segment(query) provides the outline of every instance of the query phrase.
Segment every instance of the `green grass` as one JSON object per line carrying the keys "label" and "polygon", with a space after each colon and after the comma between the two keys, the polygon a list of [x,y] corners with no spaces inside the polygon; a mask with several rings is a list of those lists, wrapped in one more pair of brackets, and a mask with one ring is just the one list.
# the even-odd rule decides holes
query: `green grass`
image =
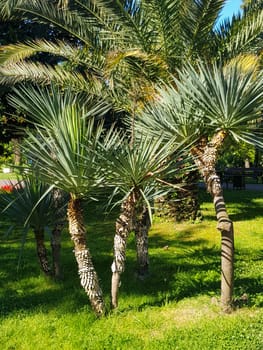
{"label": "green grass", "polygon": [[[17,271],[17,259],[19,254],[21,237],[19,229],[7,238],[1,234],[0,249],[0,342],[2,350],[13,349],[54,349],[123,350],[127,349],[158,350],[218,349],[245,350],[263,350],[263,281],[262,277],[263,265],[263,218],[262,214],[263,200],[262,192],[236,191],[226,191],[226,200],[229,212],[234,222],[236,254],[235,271],[235,285],[236,311],[230,315],[222,315],[218,302],[220,291],[220,235],[217,231],[213,208],[208,195],[201,191],[201,198],[204,220],[200,223],[192,223],[175,224],[171,221],[165,221],[155,218],[150,234],[150,277],[144,281],[138,281],[135,277],[135,263],[134,236],[130,237],[128,245],[126,270],[122,277],[119,310],[109,313],[105,318],[97,319],[92,313],[86,297],[80,286],[70,240],[65,229],[63,240],[62,260],[64,276],[63,281],[56,283],[47,279],[40,273],[36,258],[33,237],[28,236],[20,269]],[[112,242],[114,231],[114,213],[109,217],[104,218],[98,209],[87,208],[88,241],[100,279],[107,305],[110,301],[110,289],[112,253]],[[6,231],[8,224],[3,218],[0,229],[2,234]]]}

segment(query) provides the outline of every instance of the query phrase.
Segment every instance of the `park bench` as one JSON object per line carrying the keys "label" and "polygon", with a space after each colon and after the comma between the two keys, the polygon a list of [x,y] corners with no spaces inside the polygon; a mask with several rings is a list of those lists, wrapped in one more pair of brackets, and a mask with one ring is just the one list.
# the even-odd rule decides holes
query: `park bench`
{"label": "park bench", "polygon": [[250,178],[251,179],[256,180],[257,183],[263,183],[263,168],[259,167],[241,168],[227,168],[222,172],[218,172],[220,173],[221,181],[226,184],[226,188],[228,188],[229,183],[233,182],[232,183],[233,187],[233,189],[245,189],[246,179],[246,178]]}

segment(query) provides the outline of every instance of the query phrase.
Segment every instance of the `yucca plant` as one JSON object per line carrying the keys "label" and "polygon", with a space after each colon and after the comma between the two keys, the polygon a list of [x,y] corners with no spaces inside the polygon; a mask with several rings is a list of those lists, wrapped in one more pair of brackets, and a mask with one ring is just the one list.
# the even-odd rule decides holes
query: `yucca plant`
{"label": "yucca plant", "polygon": [[119,216],[116,221],[116,230],[114,240],[114,258],[112,266],[112,308],[118,307],[118,293],[121,275],[125,270],[126,249],[127,239],[130,232],[134,230],[136,243],[138,274],[139,278],[144,278],[148,273],[149,264],[148,255],[148,232],[151,225],[152,207],[154,199],[169,192],[171,186],[164,179],[168,174],[181,172],[181,166],[187,162],[187,158],[185,155],[185,148],[182,144],[175,146],[174,140],[165,143],[162,137],[155,138],[137,135],[132,144],[128,139],[105,151],[101,150],[101,156],[104,155],[104,160],[108,181],[114,188],[113,198],[122,198],[116,202],[121,204],[121,211]]}
{"label": "yucca plant", "polygon": [[[17,225],[24,227],[23,234],[23,242],[29,230],[33,231],[35,237],[37,254],[41,268],[45,275],[49,276],[53,275],[57,278],[61,276],[60,269],[60,241],[61,231],[65,221],[65,208],[66,202],[65,197],[61,193],[59,202],[54,200],[53,192],[50,192],[45,196],[49,186],[40,181],[37,177],[29,173],[24,173],[21,180],[20,178],[15,185],[11,183],[12,191],[10,194],[1,193],[1,201],[2,213],[7,216],[12,224],[12,229]],[[45,244],[45,232],[48,228],[51,233],[51,240],[53,264],[54,269],[51,268],[48,259],[47,250]],[[59,221],[60,227],[57,226]]]}
{"label": "yucca plant", "polygon": [[147,112],[142,114],[140,122],[141,129],[148,133],[155,135],[162,133],[169,139],[176,136],[178,140],[187,136],[192,143],[190,151],[207,187],[208,192],[212,195],[218,222],[217,229],[221,232],[222,252],[221,257],[222,265],[221,288],[221,298],[222,306],[225,311],[231,310],[234,280],[233,281],[234,265],[234,238],[233,225],[227,213],[220,179],[216,172],[216,167],[219,151],[227,138],[232,138],[236,141],[244,141],[262,148],[262,132],[256,126],[257,119],[261,117],[263,102],[263,90],[262,75],[254,70],[243,71],[239,65],[220,68],[215,66],[211,69],[204,65],[200,64],[197,71],[191,66],[187,66],[182,72],[178,72],[179,78],[174,80],[175,87],[169,86],[160,90],[160,98],[158,102],[148,107]]}
{"label": "yucca plant", "polygon": [[103,115],[108,108],[104,103],[89,101],[84,102],[69,91],[60,94],[55,88],[49,90],[31,89],[27,88],[16,92],[15,96],[11,97],[12,103],[24,109],[34,123],[35,130],[27,130],[27,136],[23,145],[24,153],[31,159],[41,178],[47,183],[69,193],[69,197],[67,213],[69,224],[69,232],[74,245],[74,252],[78,266],[81,285],[88,295],[93,308],[98,315],[102,315],[105,310],[104,303],[98,277],[92,262],[91,255],[86,243],[86,230],[83,218],[82,200],[86,198],[90,199],[100,187],[105,188],[105,168],[98,161],[96,149],[99,141],[107,143],[114,142],[115,138],[112,130],[103,138],[104,131],[102,122],[95,123],[94,115]]}

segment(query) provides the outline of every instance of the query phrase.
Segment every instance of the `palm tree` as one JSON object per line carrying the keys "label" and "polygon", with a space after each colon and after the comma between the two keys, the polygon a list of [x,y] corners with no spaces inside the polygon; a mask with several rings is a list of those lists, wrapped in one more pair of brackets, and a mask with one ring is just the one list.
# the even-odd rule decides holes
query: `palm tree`
{"label": "palm tree", "polygon": [[[64,225],[62,221],[64,208],[66,203],[64,194],[60,194],[61,198],[59,202],[55,201],[52,191],[45,196],[44,196],[49,187],[49,186],[41,182],[37,177],[30,174],[23,174],[22,180],[19,180],[15,186],[11,184],[13,189],[12,194],[1,195],[1,199],[2,213],[8,216],[10,221],[12,222],[12,228],[18,224],[24,226],[24,236],[28,233],[29,229],[32,229],[35,237],[37,254],[41,268],[45,275],[49,276],[53,275],[57,278],[61,277],[59,260],[60,256],[60,241],[61,231]],[[53,264],[54,269],[52,270],[49,264],[44,236],[46,226],[52,229],[51,240]],[[59,219],[61,223],[60,228],[56,227]]]}
{"label": "palm tree", "polygon": [[151,225],[151,204],[155,197],[161,196],[169,191],[169,184],[163,180],[168,174],[181,172],[181,166],[187,162],[187,157],[185,157],[185,148],[182,144],[174,146],[174,141],[164,142],[163,138],[144,137],[137,134],[132,143],[127,139],[117,144],[110,149],[100,152],[107,170],[107,175],[109,183],[114,187],[113,199],[116,195],[119,199],[117,203],[121,203],[121,211],[119,216],[116,221],[116,228],[114,240],[114,258],[112,266],[112,305],[115,309],[118,305],[118,292],[120,281],[120,277],[125,268],[126,250],[127,239],[130,232],[135,231],[137,251],[138,272],[139,278],[144,278],[148,272],[148,232]]}
{"label": "palm tree", "polygon": [[[233,16],[232,20],[216,25],[226,0],[179,1],[175,0],[142,0],[138,1],[130,0],[105,0],[87,2],[83,0],[61,1],[21,0],[0,0],[2,18],[13,16],[48,23],[70,36],[72,40],[52,42],[38,40],[1,47],[1,63],[2,81],[14,83],[20,81],[30,80],[47,83],[52,80],[63,86],[70,85],[79,90],[92,90],[95,94],[105,87],[113,89],[115,98],[119,98],[122,108],[128,108],[125,98],[133,89],[153,83],[161,79],[166,81],[170,79],[169,73],[174,73],[183,66],[185,60],[193,62],[200,58],[209,62],[226,62],[243,54],[259,52],[263,44],[257,40],[262,32],[263,20],[263,11],[253,2],[244,8],[242,15]],[[44,52],[59,57],[60,61],[67,62],[69,69],[65,73],[65,65],[48,66],[37,61],[30,62],[28,59],[40,52]]]}
{"label": "palm tree", "polygon": [[253,70],[244,72],[240,66],[230,66],[223,68],[214,67],[210,69],[203,65],[199,65],[198,72],[191,66],[187,66],[183,71],[178,73],[179,78],[173,80],[176,87],[168,86],[164,89],[160,89],[160,98],[158,102],[149,106],[146,112],[141,115],[140,128],[157,136],[161,131],[168,139],[176,136],[178,140],[187,137],[192,140],[191,153],[209,192],[212,196],[215,208],[217,220],[217,228],[221,234],[221,267],[222,271],[221,280],[221,302],[224,311],[231,311],[233,290],[234,256],[234,236],[233,225],[227,212],[219,176],[216,172],[216,167],[219,151],[227,138],[232,138],[236,141],[244,141],[262,147],[261,132],[257,129],[255,121],[261,116],[263,97],[263,90],[262,75]]}
{"label": "palm tree", "polygon": [[[62,96],[55,88],[43,90],[31,88],[16,90],[16,95],[12,96],[11,100],[14,105],[19,106],[29,115],[34,122],[35,130],[27,130],[27,136],[23,145],[23,150],[27,157],[33,161],[34,167],[43,181],[68,193],[70,197],[68,202],[67,215],[69,223],[69,232],[74,245],[74,252],[77,263],[81,284],[88,296],[93,308],[98,315],[102,315],[105,310],[104,303],[98,277],[93,264],[91,255],[86,243],[86,229],[84,224],[82,203],[82,199],[94,195],[94,191],[105,186],[103,167],[97,161],[96,147],[103,133],[103,123],[96,124],[92,116],[104,114],[109,107],[102,103],[91,101],[84,101],[66,90]],[[105,142],[114,142],[114,138],[104,137]]]}
{"label": "palm tree", "polygon": [[[48,84],[52,81],[61,86],[70,86],[76,91],[84,91],[99,96],[103,90],[114,103],[115,109],[125,110],[134,119],[136,114],[149,101],[157,97],[156,83],[160,81],[170,82],[170,73],[176,74],[185,61],[191,62],[194,66],[199,58],[211,63],[219,62],[224,63],[239,60],[241,56],[246,56],[251,61],[262,48],[262,40],[259,41],[263,26],[263,11],[253,2],[243,9],[243,13],[237,15],[221,24],[216,24],[226,0],[179,1],[175,0],[118,0],[102,0],[98,2],[74,1],[0,0],[2,17],[17,16],[33,21],[40,21],[51,24],[67,35],[67,41],[48,42],[42,39],[0,47],[0,66],[1,82],[12,84],[23,81],[32,81]],[[36,59],[38,53],[47,53],[58,58],[61,64],[53,65],[43,64]],[[197,201],[194,197],[191,201],[196,208],[190,213],[194,218],[198,209]],[[68,35],[73,39],[68,41]]]}

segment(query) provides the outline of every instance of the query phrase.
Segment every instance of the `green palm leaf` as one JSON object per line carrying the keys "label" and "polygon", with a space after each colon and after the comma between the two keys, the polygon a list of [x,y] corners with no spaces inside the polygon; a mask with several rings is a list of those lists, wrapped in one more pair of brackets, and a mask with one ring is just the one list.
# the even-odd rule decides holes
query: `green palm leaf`
{"label": "green palm leaf", "polygon": [[135,143],[132,147],[129,142],[125,140],[117,146],[101,153],[104,158],[104,162],[107,169],[107,175],[109,183],[115,188],[115,194],[120,193],[126,198],[132,191],[140,191],[148,201],[158,196],[163,195],[171,188],[164,186],[162,180],[171,174],[180,173],[182,163],[187,163],[188,159],[185,152],[186,148],[181,145],[179,146],[175,144],[173,139],[166,143],[162,137],[154,138],[150,137],[140,136],[135,141]]}
{"label": "green palm leaf", "polygon": [[53,89],[51,94],[49,90],[23,89],[13,99],[14,105],[23,107],[30,114],[31,120],[35,121],[36,128],[36,132],[28,130],[23,147],[24,152],[29,159],[31,159],[41,178],[47,183],[54,184],[58,187],[79,197],[82,197],[98,186],[103,183],[104,178],[103,165],[98,164],[98,158],[95,149],[99,139],[104,133],[102,122],[95,123],[94,118],[95,115],[103,115],[106,111],[105,103],[98,103],[92,108],[86,104],[85,106],[80,106],[75,95],[67,92],[63,95],[59,94],[57,90]]}
{"label": "green palm leaf", "polygon": [[66,70],[63,66],[57,65],[55,68],[49,65],[43,64],[36,62],[25,62],[21,62],[0,67],[0,83],[7,85],[15,85],[16,83],[28,81],[42,84],[47,85],[53,83],[59,86],[68,87],[72,87],[75,91],[79,92],[80,91],[85,92],[89,91],[90,93],[99,96],[102,92],[102,84],[100,79],[95,75],[90,76],[81,74],[77,72],[70,72]]}
{"label": "green palm leaf", "polygon": [[1,194],[1,200],[2,212],[9,217],[9,218],[14,224],[27,225],[36,230],[42,229],[45,227],[53,225],[60,214],[59,213],[62,207],[66,205],[66,201],[60,203],[60,207],[56,207],[52,192],[47,192],[49,186],[40,181],[37,177],[30,174],[23,174],[23,179],[19,181],[16,185],[12,185],[13,190],[11,194]]}
{"label": "green palm leaf", "polygon": [[215,66],[211,69],[204,65],[200,64],[197,71],[194,67],[188,65],[184,70],[178,73],[179,78],[174,80],[176,88],[168,86],[159,90],[159,99],[157,102],[150,104],[140,117],[138,127],[146,132],[147,130],[154,135],[163,132],[167,139],[174,136],[181,139],[187,136],[193,142],[203,136],[211,135],[220,130],[224,130],[228,134],[232,136],[235,140],[241,140],[262,146],[261,133],[261,129],[256,128],[256,122],[261,116],[263,97],[263,89],[262,76],[254,71],[242,71],[238,65],[224,68],[219,68]]}
{"label": "green palm leaf", "polygon": [[211,70],[201,64],[197,73],[192,67],[188,67],[180,75],[180,80],[176,81],[180,94],[187,104],[200,111],[207,120],[208,127],[214,130],[219,129],[224,130],[231,134],[237,141],[239,138],[246,139],[252,122],[258,119],[261,114],[263,99],[263,86],[261,74],[255,74],[254,70],[243,72],[239,66],[231,66],[224,69],[215,67]]}

